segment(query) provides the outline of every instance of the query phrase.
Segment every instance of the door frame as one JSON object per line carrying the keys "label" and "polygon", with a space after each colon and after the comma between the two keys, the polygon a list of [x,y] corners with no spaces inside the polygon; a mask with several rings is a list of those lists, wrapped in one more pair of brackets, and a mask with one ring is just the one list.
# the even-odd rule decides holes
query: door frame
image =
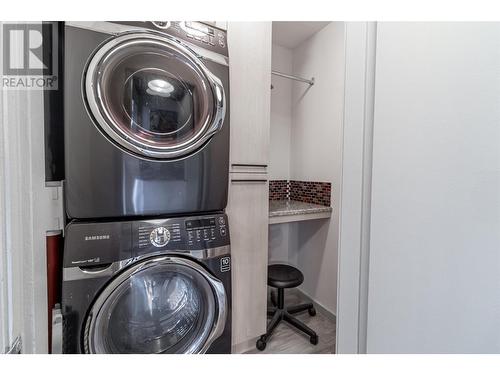
{"label": "door frame", "polygon": [[[43,91],[34,89],[16,90],[0,90],[0,289],[0,354],[13,343],[17,337],[21,338],[23,353],[48,353],[48,337],[46,251],[46,231],[62,229],[63,221],[62,192],[60,186],[47,187],[45,182],[44,117]],[[4,50],[3,41],[3,27],[0,21],[0,50]],[[23,31],[28,33],[28,25]]]}
{"label": "door frame", "polygon": [[[2,125],[0,129],[0,317],[3,317],[0,321],[0,354],[7,351],[8,347],[12,341],[11,336],[11,320],[9,296],[9,288],[11,284],[10,280],[11,276],[8,271],[9,255],[7,250],[6,235],[7,230],[6,213],[6,190],[7,188],[5,166],[6,162],[6,128],[4,122],[4,95],[3,90],[0,90],[0,120]],[[0,40],[4,40],[2,34]]]}
{"label": "door frame", "polygon": [[346,22],[344,108],[344,120],[340,214],[337,307],[336,353],[366,353],[366,337],[368,290],[370,224],[371,210],[371,178],[372,170],[374,102],[377,22]]}
{"label": "door frame", "polygon": [[22,339],[22,353],[47,353],[47,338],[48,333],[47,316],[46,261],[45,231],[51,229],[48,224],[47,215],[54,198],[45,187],[45,177],[43,131],[43,91],[21,90],[19,91],[2,91],[1,96],[1,124],[0,149],[0,205],[1,219],[0,238],[2,283],[1,288],[3,326],[2,352],[15,341],[18,336]]}

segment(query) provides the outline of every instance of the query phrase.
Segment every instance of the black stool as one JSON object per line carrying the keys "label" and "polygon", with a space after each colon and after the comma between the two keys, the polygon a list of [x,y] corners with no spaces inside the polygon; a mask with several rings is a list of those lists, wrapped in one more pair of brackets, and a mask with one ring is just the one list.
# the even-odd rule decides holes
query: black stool
{"label": "black stool", "polygon": [[317,314],[312,303],[301,304],[296,306],[285,307],[284,302],[284,289],[297,287],[302,284],[304,277],[301,271],[292,266],[284,264],[273,264],[268,267],[268,285],[277,288],[278,292],[277,301],[275,294],[271,291],[271,301],[274,307],[268,308],[267,315],[272,317],[268,324],[266,334],[262,335],[256,343],[257,350],[264,350],[268,341],[271,337],[275,329],[283,319],[284,320],[301,331],[309,335],[311,344],[317,345],[318,341],[318,335],[312,330],[293,316],[294,314],[308,310],[309,315],[313,316]]}

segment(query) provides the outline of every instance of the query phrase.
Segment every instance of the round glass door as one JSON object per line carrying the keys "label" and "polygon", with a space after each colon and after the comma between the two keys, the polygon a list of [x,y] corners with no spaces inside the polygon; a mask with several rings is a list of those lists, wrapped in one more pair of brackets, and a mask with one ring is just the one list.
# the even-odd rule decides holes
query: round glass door
{"label": "round glass door", "polygon": [[217,292],[219,282],[196,263],[180,258],[163,257],[144,261],[116,278],[101,294],[96,301],[87,319],[84,340],[85,352],[90,353],[150,354],[157,353],[200,353],[205,351],[209,343],[215,339],[216,334],[225,323],[225,297],[221,299]]}
{"label": "round glass door", "polygon": [[221,127],[225,114],[224,91],[219,79],[212,74],[191,50],[173,38],[149,33],[135,33],[121,35],[105,43],[94,55],[88,65],[85,75],[85,93],[87,105],[98,127],[113,143],[138,156],[159,159],[177,158],[194,151],[203,145]]}

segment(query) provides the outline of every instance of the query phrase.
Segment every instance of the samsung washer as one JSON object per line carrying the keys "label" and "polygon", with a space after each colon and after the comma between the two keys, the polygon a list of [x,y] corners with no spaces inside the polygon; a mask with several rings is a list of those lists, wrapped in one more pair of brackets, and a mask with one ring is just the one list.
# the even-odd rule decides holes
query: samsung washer
{"label": "samsung washer", "polygon": [[141,22],[119,23],[97,22],[74,22],[65,24],[64,47],[65,206],[68,217],[79,219],[108,218],[128,216],[177,215],[199,212],[223,211],[227,202],[229,159],[229,69],[225,31],[199,22]]}
{"label": "samsung washer", "polygon": [[66,229],[62,293],[62,306],[64,326],[63,349],[64,353],[133,353],[137,354],[158,353],[231,353],[231,266],[229,232],[226,215],[220,215],[137,221],[88,223],[71,223]]}

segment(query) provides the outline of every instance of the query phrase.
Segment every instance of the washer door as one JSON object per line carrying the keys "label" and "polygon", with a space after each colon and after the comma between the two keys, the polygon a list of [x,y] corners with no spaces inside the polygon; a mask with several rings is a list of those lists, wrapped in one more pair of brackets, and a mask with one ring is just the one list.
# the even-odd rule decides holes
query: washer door
{"label": "washer door", "polygon": [[173,37],[146,32],[122,34],[103,44],[90,59],[84,75],[84,90],[87,107],[99,130],[111,141],[126,151],[140,157],[166,160],[178,158],[195,151],[205,144],[222,126],[225,115],[225,93],[220,80],[209,71],[197,55],[185,45]]}
{"label": "washer door", "polygon": [[204,353],[213,341],[222,334],[226,322],[227,303],[223,285],[200,265],[187,259],[176,257],[155,257],[137,263],[120,274],[108,285],[98,297],[92,307],[86,320],[83,340],[85,353],[134,353],[138,354],[159,353]]}

